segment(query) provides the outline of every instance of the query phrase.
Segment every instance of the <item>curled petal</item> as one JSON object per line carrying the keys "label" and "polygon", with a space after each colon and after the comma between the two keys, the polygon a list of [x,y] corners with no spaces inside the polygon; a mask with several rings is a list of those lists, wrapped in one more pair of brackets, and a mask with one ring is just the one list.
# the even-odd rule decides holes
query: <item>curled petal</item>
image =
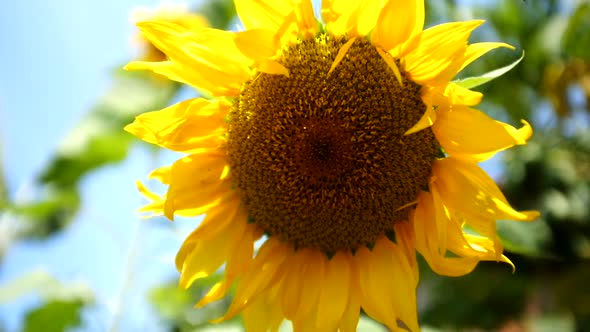
{"label": "curled petal", "polygon": [[226,131],[224,117],[231,106],[220,100],[212,101],[200,98],[184,101],[159,111],[150,112],[139,115],[132,124],[126,126],[125,130],[147,142],[178,151],[188,152],[202,148],[216,148],[224,141],[223,136]]}
{"label": "curled petal", "polygon": [[457,225],[453,225],[449,217],[448,210],[442,209],[442,205],[438,205],[436,210],[431,193],[423,192],[419,196],[419,203],[412,217],[412,223],[414,227],[416,239],[416,248],[420,254],[424,257],[433,271],[441,275],[454,276],[459,276],[464,275],[472,271],[480,260],[474,257],[447,257],[446,252],[447,248],[446,244],[442,245],[439,241],[439,236],[438,225],[446,223],[450,226],[451,230],[446,229],[445,234],[452,234],[457,232]]}
{"label": "curled petal", "polygon": [[437,139],[448,153],[454,156],[470,159],[476,161],[482,161],[492,156],[496,153],[517,145],[525,144],[532,134],[532,127],[524,120],[524,126],[518,129],[510,125],[492,119],[480,111],[466,107],[457,106],[442,112],[438,112],[437,122],[434,124],[433,129]]}
{"label": "curled petal", "polygon": [[217,96],[237,95],[240,91],[242,83],[250,78],[248,67],[249,59],[242,54],[236,47],[234,41],[234,33],[230,32],[207,28],[188,29],[177,24],[164,21],[155,21],[153,22],[143,22],[136,24],[148,40],[169,57],[171,61],[157,62],[132,62],[124,68],[131,70],[148,69],[180,82],[184,82]]}
{"label": "curled petal", "polygon": [[525,221],[530,221],[536,219],[540,214],[536,211],[526,211],[518,212],[511,207],[502,193],[493,180],[476,164],[451,157],[441,160],[437,160],[433,166],[433,174],[436,179],[436,185],[445,205],[458,211],[462,211],[466,217],[483,217],[496,220],[501,219],[507,219]]}
{"label": "curled petal", "polygon": [[171,165],[167,165],[156,169],[151,172],[148,176],[151,179],[155,179],[159,181],[163,184],[170,184],[172,166]]}
{"label": "curled petal", "polygon": [[[242,222],[237,222],[230,216],[221,215],[215,222],[223,223],[218,227],[217,234],[207,237],[199,237],[198,233],[199,229],[189,236],[183,245],[177,256],[176,262],[180,267],[181,275],[179,283],[182,288],[187,289],[195,280],[209,276],[219,269],[223,263],[225,263],[232,254],[244,234],[245,229],[247,224],[244,219]],[[231,223],[224,222],[223,217],[235,222]]]}

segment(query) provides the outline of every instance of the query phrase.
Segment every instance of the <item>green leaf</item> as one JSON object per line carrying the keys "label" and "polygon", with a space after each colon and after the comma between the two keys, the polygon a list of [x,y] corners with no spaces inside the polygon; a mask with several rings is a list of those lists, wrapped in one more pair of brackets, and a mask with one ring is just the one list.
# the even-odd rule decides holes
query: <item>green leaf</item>
{"label": "green leaf", "polygon": [[60,332],[73,327],[79,326],[81,322],[80,313],[82,308],[86,305],[94,302],[94,294],[90,288],[85,284],[81,283],[73,283],[63,284],[47,272],[42,270],[31,272],[0,287],[0,304],[5,303],[9,303],[26,294],[35,293],[41,297],[46,302],[38,307],[29,311],[24,318],[23,331],[32,331]]}
{"label": "green leaf", "polygon": [[71,223],[76,212],[80,205],[80,198],[76,189],[66,188],[56,190],[50,190],[44,195],[45,199],[41,201],[15,205],[8,205],[7,210],[21,217],[23,227],[18,228],[17,238],[23,238],[44,239],[53,234],[61,230]]}
{"label": "green leaf", "polygon": [[87,303],[94,301],[94,295],[91,289],[85,283],[69,283],[65,285],[60,282],[46,271],[41,270],[29,272],[29,273],[19,278],[13,280],[0,287],[0,304],[10,302],[28,293],[36,293],[44,299],[48,301],[81,301]]}
{"label": "green leaf", "polygon": [[43,172],[40,178],[41,184],[48,184],[60,187],[75,187],[77,183],[86,173],[103,165],[120,161],[124,159],[132,142],[138,141],[122,129],[138,114],[159,109],[167,105],[178,88],[176,84],[145,73],[121,72],[116,73],[111,90],[99,100],[97,104],[67,136],[58,149],[57,153]]}
{"label": "green leaf", "polygon": [[529,331],[546,332],[560,331],[563,332],[572,332],[576,331],[576,326],[574,319],[572,315],[564,314],[560,315],[556,314],[547,315],[538,317],[534,317],[528,322],[527,326]]}
{"label": "green leaf", "polygon": [[512,69],[521,62],[525,55],[524,49],[519,59],[515,60],[514,62],[509,65],[494,70],[484,74],[480,76],[473,77],[469,77],[464,79],[453,81],[458,85],[465,88],[470,89],[484,84],[503,75]]}
{"label": "green leaf", "polygon": [[508,251],[532,257],[547,258],[551,256],[546,250],[552,239],[551,230],[544,219],[541,218],[532,222],[521,222],[509,220],[498,220],[497,224],[498,234],[504,246]]}
{"label": "green leaf", "polygon": [[576,10],[570,20],[563,39],[563,46],[565,50],[569,55],[582,58],[588,60],[590,59],[590,3],[586,2],[582,2]]}
{"label": "green leaf", "polygon": [[236,15],[236,11],[233,0],[208,0],[196,11],[206,17],[210,22],[212,27],[220,29],[226,29],[235,17]]}
{"label": "green leaf", "polygon": [[[212,303],[202,308],[195,308],[194,305],[197,299],[201,298],[218,282],[222,280],[224,274],[214,274],[209,278],[201,279],[194,284],[189,290],[180,289],[176,280],[159,285],[151,290],[149,296],[149,300],[161,318],[170,325],[171,329],[177,328],[183,331],[192,330],[211,326],[210,320],[221,317],[228,308],[231,302],[231,297],[226,297],[223,299]],[[223,326],[233,322],[233,319],[227,322]]]}
{"label": "green leaf", "polygon": [[28,332],[36,332],[40,331],[49,332],[61,332],[80,325],[81,321],[80,313],[84,305],[83,301],[52,301],[30,311],[26,314],[23,331]]}

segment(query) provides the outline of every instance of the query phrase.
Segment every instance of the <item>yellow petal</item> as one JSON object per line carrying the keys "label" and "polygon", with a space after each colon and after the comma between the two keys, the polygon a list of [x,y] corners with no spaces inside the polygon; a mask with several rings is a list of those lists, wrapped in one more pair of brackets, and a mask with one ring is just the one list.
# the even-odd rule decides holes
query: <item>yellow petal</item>
{"label": "yellow petal", "polygon": [[514,50],[515,48],[511,45],[505,43],[497,42],[479,42],[481,43],[476,43],[468,45],[464,57],[464,61],[459,71],[463,69],[471,63],[488,52],[494,49],[501,47],[508,48]]}
{"label": "yellow petal", "polygon": [[319,294],[317,317],[316,326],[319,331],[336,331],[342,318],[348,304],[349,296],[349,291],[351,288],[351,268],[350,259],[347,253],[338,252],[327,262],[325,277]]}
{"label": "yellow petal", "polygon": [[298,30],[301,35],[305,37],[312,37],[316,35],[317,31],[317,26],[318,24],[314,14],[314,11],[311,0],[293,0],[295,6],[294,9],[297,22]]}
{"label": "yellow petal", "polygon": [[274,283],[278,282],[277,278],[281,276],[280,272],[284,270],[284,261],[291,255],[292,250],[277,240],[271,238],[264,243],[260,248],[251,266],[241,277],[237,284],[235,294],[232,303],[224,316],[221,320],[227,320],[241,312],[247,305],[271,287]]}
{"label": "yellow petal", "polygon": [[456,212],[455,216],[459,221],[459,223],[466,224],[473,230],[493,242],[494,246],[494,250],[499,258],[502,253],[502,246],[498,236],[497,231],[496,220],[484,218],[475,218],[473,217],[467,218],[458,212]]}
{"label": "yellow petal", "polygon": [[[362,0],[322,0],[322,16],[326,24],[328,30],[335,35],[343,35],[353,31],[356,32],[359,8],[362,4]],[[351,35],[355,37],[355,34]]]}
{"label": "yellow petal", "polygon": [[381,48],[378,47],[377,50],[382,59],[385,61],[394,74],[400,86],[403,86],[403,83],[400,71],[395,61],[392,56],[388,53],[384,52]]}
{"label": "yellow petal", "polygon": [[436,122],[437,118],[437,114],[432,106],[427,105],[426,108],[425,112],[419,121],[412,127],[405,132],[404,135],[409,135],[415,133],[431,126]]}
{"label": "yellow petal", "polygon": [[288,69],[275,60],[269,59],[264,59],[255,64],[256,69],[261,72],[269,74],[279,75],[283,75],[284,76],[289,77],[289,73]]}
{"label": "yellow petal", "polygon": [[418,263],[416,259],[416,241],[414,231],[414,227],[409,220],[404,222],[399,222],[394,225],[394,229],[396,237],[396,242],[400,247],[401,251],[407,254],[407,259],[410,264],[411,268],[414,273],[413,278],[418,281],[419,277]]}
{"label": "yellow petal", "polygon": [[515,267],[508,257],[502,254],[502,252],[497,250],[498,243],[485,237],[468,234],[464,234],[466,240],[469,244],[469,248],[475,252],[477,252],[478,257],[482,260],[491,261],[503,262],[508,264],[512,267],[512,271],[515,272]]}
{"label": "yellow petal", "polygon": [[264,29],[272,31],[279,40],[283,34],[297,31],[307,36],[311,36],[315,35],[316,29],[315,17],[309,0],[235,0],[236,11],[243,25],[247,30],[254,29]]}
{"label": "yellow petal", "polygon": [[[392,250],[393,265],[399,268],[396,274],[392,277],[390,281],[394,286],[394,295],[393,300],[398,316],[398,320],[401,320],[406,327],[411,331],[420,331],[419,327],[417,313],[417,307],[416,290],[418,283],[418,279],[412,277],[417,275],[417,271],[412,269],[412,265],[408,260],[407,253],[403,252],[402,247],[393,245]],[[412,260],[415,260],[415,252],[411,252],[413,256]]]}
{"label": "yellow petal", "polygon": [[279,306],[276,305],[276,292],[271,290],[266,292],[247,307],[244,310],[242,315],[246,332],[261,332],[266,331],[277,332],[283,320],[283,317]]}
{"label": "yellow petal", "polygon": [[375,253],[366,248],[362,247],[356,253],[354,258],[359,270],[359,277],[361,288],[361,305],[366,314],[384,324],[392,330],[397,324],[395,316],[396,312],[391,299],[393,288],[390,280],[381,280],[381,278],[389,277],[394,274],[399,272],[395,271],[390,259],[386,259],[382,254],[378,256]]}
{"label": "yellow petal", "polygon": [[437,121],[432,128],[438,140],[444,148],[446,152],[454,156],[468,158],[477,161],[482,161],[482,157],[490,157],[497,152],[502,151],[516,145],[520,145],[525,144],[532,134],[532,127],[524,120],[524,126],[519,129],[517,129],[507,124],[494,120],[483,113],[477,110],[468,107],[456,106],[447,111],[437,112]]}
{"label": "yellow petal", "polygon": [[328,72],[329,76],[337,66],[344,58],[346,54],[352,45],[356,40],[356,37],[349,39],[342,47],[341,46]]}
{"label": "yellow petal", "polygon": [[195,238],[196,242],[183,261],[181,271],[181,275],[179,283],[180,287],[187,289],[195,280],[207,277],[216,272],[228,258],[237,245],[244,232],[246,224],[246,220],[242,220],[231,223],[231,227],[224,227],[218,235],[208,238]]}
{"label": "yellow petal", "polygon": [[458,105],[473,106],[479,104],[483,96],[482,93],[464,88],[457,84],[453,83],[449,83],[445,89],[444,95],[449,98],[449,102],[453,105]]}
{"label": "yellow petal", "polygon": [[365,247],[359,249],[355,256],[355,261],[358,265],[361,288],[362,307],[368,315],[386,325],[390,329],[395,331],[398,327],[398,320],[403,321],[408,327],[417,330],[416,307],[416,292],[417,280],[413,278],[414,274],[406,255],[394,244],[385,237],[381,237],[377,242],[371,252]]}
{"label": "yellow petal", "polygon": [[271,59],[280,47],[280,44],[275,35],[272,31],[263,29],[254,29],[236,33],[235,41],[236,45],[244,55],[253,60],[251,65],[261,72],[272,74],[277,74],[289,76],[288,70],[282,65],[276,61]]}
{"label": "yellow petal", "polygon": [[[253,224],[247,224],[246,229],[241,239],[237,243],[237,247],[233,250],[230,253],[226,263],[225,270],[224,279],[213,286],[209,291],[196,305],[196,307],[202,307],[208,304],[219,300],[226,296],[229,290],[236,278],[248,269],[253,260],[253,251],[254,243],[261,235],[260,230]],[[244,222],[245,218],[240,219],[236,217],[236,222]]]}
{"label": "yellow petal", "polygon": [[237,47],[244,55],[253,60],[259,60],[271,57],[275,55],[280,46],[279,41],[275,38],[275,34],[273,31],[264,29],[251,29],[240,32],[236,32],[234,41]]}
{"label": "yellow petal", "polygon": [[464,54],[467,47],[467,40],[473,30],[484,22],[475,20],[464,22],[456,22],[441,24],[428,29],[414,36],[406,45],[402,51],[402,58],[404,62],[405,69],[409,74],[412,80],[422,85],[432,85],[441,84],[449,81],[459,70],[464,61]]}
{"label": "yellow petal", "polygon": [[148,199],[148,200],[153,201],[157,200],[161,198],[160,195],[158,195],[150,191],[142,182],[138,181],[136,181],[136,185],[138,190],[142,195]]}
{"label": "yellow petal", "polygon": [[[446,257],[446,250],[441,250],[438,240],[438,231],[436,231],[437,224],[448,223],[451,228],[447,230],[446,234],[453,234],[457,232],[456,227],[452,227],[452,223],[446,210],[441,210],[441,205],[436,210],[431,193],[423,192],[419,196],[419,202],[412,218],[412,223],[414,227],[416,239],[416,249],[425,259],[433,271],[441,275],[454,276],[459,276],[464,275],[472,271],[476,266],[479,260],[473,257]],[[450,243],[455,245],[455,242]]]}
{"label": "yellow petal", "polygon": [[451,157],[435,161],[433,165],[433,174],[436,178],[436,185],[445,204],[455,210],[460,211],[467,217],[483,217],[496,220],[501,219],[508,219],[524,221],[530,221],[536,219],[540,214],[536,211],[526,211],[518,212],[511,207],[500,190],[494,182],[480,167],[473,163]]}
{"label": "yellow petal", "polygon": [[[233,89],[229,89],[222,87],[215,87],[213,83],[208,81],[208,80],[198,73],[193,73],[189,74],[183,70],[183,66],[181,64],[170,61],[159,61],[155,62],[139,61],[133,61],[124,66],[124,70],[147,70],[159,75],[164,76],[171,80],[188,85],[198,90],[210,93],[214,91],[219,95],[231,95]],[[240,92],[236,91],[234,92],[238,93]]]}
{"label": "yellow petal", "polygon": [[[237,277],[247,270],[253,259],[254,249],[254,242],[262,236],[262,230],[255,224],[247,224],[246,229],[241,240],[239,242],[239,249],[235,250],[229,258],[225,270],[226,276],[233,276]],[[247,220],[247,213],[244,207],[242,205],[236,219],[239,223],[240,220]]]}
{"label": "yellow petal", "polygon": [[238,212],[240,201],[235,199],[230,201],[225,200],[222,204],[214,205],[207,213],[207,214],[200,224],[184,241],[176,256],[175,263],[178,270],[181,271],[187,257],[199,241],[205,239],[209,239],[217,235],[226,228],[228,224],[235,222],[234,218]]}
{"label": "yellow petal", "polygon": [[356,33],[361,36],[364,36],[370,33],[375,27],[378,21],[379,17],[379,13],[382,12],[383,5],[384,5],[382,0],[365,0],[361,2],[359,8],[355,12],[359,17],[353,20],[357,21]]}
{"label": "yellow petal", "polygon": [[197,308],[200,308],[210,303],[221,299],[226,296],[227,292],[231,286],[231,285],[227,278],[221,281],[216,283],[208,292],[204,297],[200,299],[198,303],[194,306]]}
{"label": "yellow petal", "polygon": [[172,167],[171,165],[167,165],[154,170],[148,175],[148,178],[157,180],[164,184],[169,184],[170,182],[171,171]]}
{"label": "yellow petal", "polygon": [[[463,232],[459,224],[463,218],[458,217],[456,212],[452,212],[453,219],[450,225],[454,226],[453,231],[449,231],[449,250],[454,254],[460,257],[469,258],[475,258],[480,261],[490,261],[505,262],[514,267],[512,263],[506,256],[502,255],[502,246],[494,233],[494,239],[485,236],[481,236],[470,234]],[[495,224],[495,221],[491,221]]]}
{"label": "yellow petal", "polygon": [[301,278],[302,275],[306,275],[306,262],[309,258],[308,251],[297,251],[294,255],[289,258],[289,262],[285,267],[283,279],[278,294],[282,311],[285,317],[290,320],[296,320],[299,307],[300,308],[302,291],[301,291],[308,282]]}
{"label": "yellow petal", "polygon": [[184,101],[159,111],[150,112],[139,115],[132,124],[126,126],[125,130],[147,142],[165,147],[172,150],[185,152],[201,148],[216,148],[225,141],[223,136],[226,131],[224,117],[231,105],[218,100],[212,101],[200,98]]}
{"label": "yellow petal", "polygon": [[359,283],[359,274],[358,269],[356,266],[354,257],[349,256],[349,260],[351,277],[351,285],[348,290],[349,296],[349,300],[342,318],[340,322],[339,328],[340,332],[356,332],[358,323],[360,317],[361,295],[360,296],[361,287]]}
{"label": "yellow petal", "polygon": [[306,254],[305,285],[305,290],[301,295],[300,304],[296,314],[295,321],[310,321],[313,326],[314,320],[310,320],[317,311],[315,308],[317,308],[318,298],[322,288],[325,284],[324,281],[326,270],[326,261],[327,259],[324,253],[317,250],[308,250]]}
{"label": "yellow petal", "polygon": [[424,22],[424,0],[409,0],[403,1],[389,0],[382,9],[374,29],[371,34],[372,42],[376,45],[381,46],[385,51],[389,51],[403,44],[413,36],[422,31]]}
{"label": "yellow petal", "polygon": [[251,61],[236,48],[234,41],[234,33],[230,32],[207,28],[201,28],[189,30],[177,24],[161,21],[155,22],[143,22],[137,24],[145,36],[159,49],[168,55],[173,65],[166,61],[164,65],[157,63],[144,63],[138,62],[129,64],[125,69],[149,69],[172,78],[179,78],[181,82],[187,82],[203,90],[208,91],[214,95],[239,95],[242,83],[251,77],[247,65]]}
{"label": "yellow petal", "polygon": [[431,185],[429,188],[431,193],[435,215],[434,222],[435,220],[434,226],[431,231],[433,233],[431,237],[436,237],[436,241],[438,253],[443,257],[446,253],[447,249],[448,227],[451,223],[450,216],[450,212],[444,205],[441,199],[436,187]]}
{"label": "yellow petal", "polygon": [[231,187],[230,182],[220,180],[226,164],[226,159],[223,154],[215,153],[203,153],[182,158],[173,164],[171,172],[171,182],[167,194],[164,212],[169,219],[173,219],[174,212],[178,210],[194,209],[206,206],[215,202],[221,195],[230,191]]}

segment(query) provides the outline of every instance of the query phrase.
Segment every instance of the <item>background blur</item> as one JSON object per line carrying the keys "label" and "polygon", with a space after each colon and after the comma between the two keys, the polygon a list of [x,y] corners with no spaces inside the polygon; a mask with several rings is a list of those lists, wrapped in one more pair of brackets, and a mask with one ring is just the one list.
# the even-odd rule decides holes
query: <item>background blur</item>
{"label": "background blur", "polygon": [[[212,284],[212,280],[196,284],[189,293],[178,290],[173,258],[184,237],[195,227],[197,220],[180,218],[174,223],[159,218],[141,220],[135,210],[144,203],[136,190],[134,180],[145,178],[151,169],[173,162],[179,156],[149,147],[121,130],[139,113],[158,109],[196,93],[145,73],[127,73],[119,69],[129,60],[158,55],[140,40],[130,19],[132,10],[140,5],[158,13],[159,0],[33,0],[0,2],[0,212],[0,331],[242,331],[238,319],[218,326],[206,323],[223,312],[228,300],[196,310],[191,307]],[[517,51],[497,50],[470,66],[461,76],[477,76],[516,61],[524,49],[526,58],[511,72],[478,89],[486,94],[479,108],[492,116],[518,126],[521,118],[529,119],[536,131],[529,145],[512,149],[483,165],[500,184],[512,204],[519,209],[540,209],[543,217],[534,223],[497,222],[507,253],[517,266],[514,275],[509,266],[492,263],[480,264],[474,273],[459,279],[434,276],[423,263],[419,293],[420,319],[426,331],[590,331],[590,0],[526,0],[472,1],[427,0],[427,26],[447,21],[480,18],[488,22],[474,33],[471,41],[506,41],[517,47]],[[234,5],[228,0],[203,0],[190,3],[185,7],[204,16],[212,27],[236,29]],[[363,316],[358,331],[386,331],[380,325]]]}

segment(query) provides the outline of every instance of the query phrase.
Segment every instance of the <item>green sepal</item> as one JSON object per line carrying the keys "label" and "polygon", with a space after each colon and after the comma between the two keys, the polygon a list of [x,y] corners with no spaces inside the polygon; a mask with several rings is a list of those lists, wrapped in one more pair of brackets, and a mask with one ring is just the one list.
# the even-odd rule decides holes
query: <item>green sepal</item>
{"label": "green sepal", "polygon": [[506,66],[493,70],[484,74],[480,76],[470,77],[453,81],[456,84],[464,88],[469,89],[482,85],[499,77],[505,74],[511,70],[517,65],[521,62],[525,55],[524,49],[522,55],[516,60],[510,64]]}

